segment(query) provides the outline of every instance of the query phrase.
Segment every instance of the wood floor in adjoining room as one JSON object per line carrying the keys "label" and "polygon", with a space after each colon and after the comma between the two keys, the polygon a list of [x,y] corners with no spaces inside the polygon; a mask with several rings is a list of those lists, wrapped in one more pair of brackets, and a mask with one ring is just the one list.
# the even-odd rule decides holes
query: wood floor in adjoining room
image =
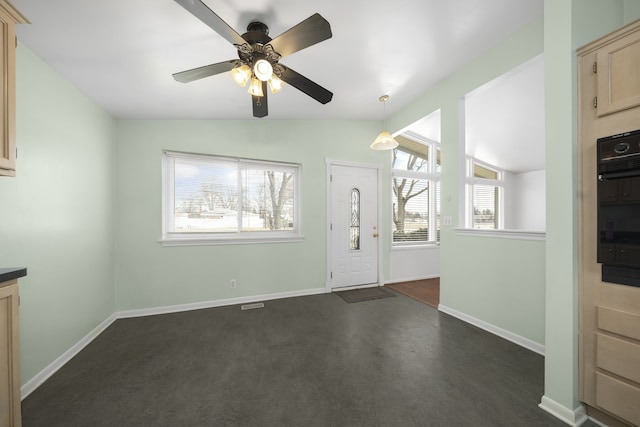
{"label": "wood floor in adjoining room", "polygon": [[435,308],[438,308],[440,292],[440,278],[429,278],[431,279],[426,279],[404,282],[389,284],[385,285],[385,287],[396,291],[426,304]]}

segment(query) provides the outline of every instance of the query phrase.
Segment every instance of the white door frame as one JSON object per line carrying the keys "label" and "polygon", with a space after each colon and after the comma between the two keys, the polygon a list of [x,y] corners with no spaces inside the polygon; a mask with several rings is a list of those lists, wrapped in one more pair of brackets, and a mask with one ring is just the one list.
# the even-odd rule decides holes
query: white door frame
{"label": "white door frame", "polygon": [[[374,169],[377,173],[377,183],[376,188],[378,201],[377,206],[378,229],[381,238],[383,234],[382,230],[387,228],[381,226],[382,210],[382,204],[381,189],[383,164],[368,164],[336,160],[326,158],[326,203],[327,207],[326,218],[326,247],[327,251],[326,264],[326,270],[325,293],[331,293],[333,289],[331,274],[333,256],[332,251],[331,218],[332,213],[331,172],[332,166],[340,166],[354,168]],[[340,287],[340,290],[345,290],[378,286],[383,286],[383,264],[382,259],[383,238],[377,239],[377,271],[377,283],[350,287]]]}

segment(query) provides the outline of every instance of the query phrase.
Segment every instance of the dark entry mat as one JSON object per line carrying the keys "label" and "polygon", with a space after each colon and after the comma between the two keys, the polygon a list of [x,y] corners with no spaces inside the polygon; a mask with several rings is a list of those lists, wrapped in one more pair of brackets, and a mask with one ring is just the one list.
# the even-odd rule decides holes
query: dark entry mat
{"label": "dark entry mat", "polygon": [[338,291],[334,293],[343,299],[346,303],[353,303],[372,300],[386,298],[391,297],[395,297],[395,294],[381,287],[373,287],[369,288],[357,289],[345,291]]}

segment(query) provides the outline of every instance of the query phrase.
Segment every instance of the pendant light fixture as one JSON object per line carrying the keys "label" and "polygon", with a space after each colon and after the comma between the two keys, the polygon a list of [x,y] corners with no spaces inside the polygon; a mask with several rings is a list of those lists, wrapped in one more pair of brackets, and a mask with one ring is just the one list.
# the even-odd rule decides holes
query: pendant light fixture
{"label": "pendant light fixture", "polygon": [[390,150],[396,148],[399,144],[388,131],[384,130],[386,127],[386,102],[389,98],[389,95],[382,95],[379,99],[383,104],[384,116],[383,129],[370,146],[371,149],[376,150]]}

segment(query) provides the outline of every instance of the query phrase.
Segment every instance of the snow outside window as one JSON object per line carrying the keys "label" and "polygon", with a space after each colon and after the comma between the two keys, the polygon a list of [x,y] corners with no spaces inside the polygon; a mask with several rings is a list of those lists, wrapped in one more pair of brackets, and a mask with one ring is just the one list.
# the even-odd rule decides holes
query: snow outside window
{"label": "snow outside window", "polygon": [[300,165],[292,164],[166,151],[163,157],[163,244],[196,244],[235,243],[263,241],[301,240],[299,204],[300,184]]}

